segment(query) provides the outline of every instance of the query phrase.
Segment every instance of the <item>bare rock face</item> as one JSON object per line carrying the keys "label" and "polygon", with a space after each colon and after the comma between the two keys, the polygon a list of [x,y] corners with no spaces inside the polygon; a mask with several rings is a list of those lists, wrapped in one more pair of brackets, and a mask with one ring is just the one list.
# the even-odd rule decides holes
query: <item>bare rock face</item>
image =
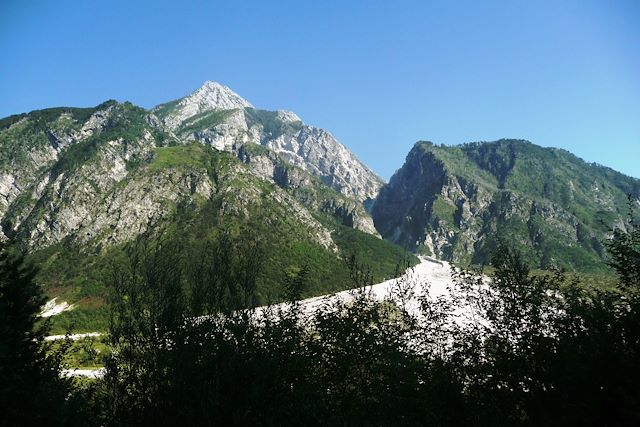
{"label": "bare rock face", "polygon": [[216,121],[212,127],[197,128],[186,133],[178,133],[183,141],[197,141],[211,146],[221,151],[235,152],[238,147],[248,143],[256,143],[260,137],[259,133],[254,129],[249,129],[245,117],[244,110],[236,109],[222,112],[220,121]]}
{"label": "bare rock face", "polygon": [[[133,156],[151,157],[154,141],[149,145],[141,143],[134,146],[121,139],[107,141],[89,162],[55,176],[54,181],[46,183],[40,193],[39,199],[48,201],[42,207],[28,216],[22,228],[30,233],[29,242],[31,247],[45,247],[62,241],[70,237],[79,243],[88,243],[96,239],[107,245],[125,242],[145,231],[148,226],[160,220],[167,212],[171,205],[168,201],[176,201],[179,194],[189,194],[189,185],[176,177],[167,177],[159,175],[143,183],[130,180],[127,164]],[[145,141],[144,136],[140,142]]]}
{"label": "bare rock face", "polygon": [[0,203],[1,209],[5,210],[16,197],[20,194],[21,189],[17,185],[15,176],[11,174],[4,174],[0,176]]}
{"label": "bare rock face", "polygon": [[165,124],[173,130],[188,119],[204,112],[215,110],[225,110],[242,109],[246,107],[253,107],[250,103],[225,86],[217,82],[207,81],[198,89],[188,96],[180,100],[163,119]]}
{"label": "bare rock face", "polygon": [[276,152],[255,144],[241,145],[237,152],[238,158],[248,165],[254,174],[283,188],[288,189],[298,196],[301,203],[312,210],[324,212],[340,220],[342,224],[379,237],[378,233],[375,228],[371,217],[362,204],[353,198],[338,194],[324,195],[319,192],[317,183],[320,179],[310,174],[304,169],[294,165]]}
{"label": "bare rock face", "polygon": [[347,196],[361,201],[372,200],[377,196],[382,181],[329,133],[322,129],[304,125],[301,129],[292,135],[282,135],[277,138],[264,140],[263,144],[267,147],[280,154],[291,163],[302,168],[319,177],[328,185]]}
{"label": "bare rock face", "polygon": [[[70,112],[62,112],[53,120],[44,125],[41,118],[30,119],[25,117],[0,130],[0,149],[3,153],[0,157],[0,240],[4,240],[15,231],[27,214],[30,204],[40,198],[45,186],[49,184],[52,169],[59,160],[63,151],[101,131],[107,126],[107,118],[113,106],[110,101],[93,110],[85,122],[79,123]],[[10,221],[5,220],[8,212],[12,217]]]}

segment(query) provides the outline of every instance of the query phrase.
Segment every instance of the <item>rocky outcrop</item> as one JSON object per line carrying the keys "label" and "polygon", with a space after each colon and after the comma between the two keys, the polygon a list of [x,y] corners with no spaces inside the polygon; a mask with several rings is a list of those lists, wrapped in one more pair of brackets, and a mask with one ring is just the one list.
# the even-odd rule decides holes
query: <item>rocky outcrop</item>
{"label": "rocky outcrop", "polygon": [[504,140],[491,143],[479,143],[450,147],[438,146],[424,142],[416,144],[408,155],[404,165],[381,190],[372,211],[375,226],[383,237],[414,251],[435,255],[440,258],[463,263],[487,264],[495,246],[502,241],[518,248],[530,262],[542,268],[559,267],[581,270],[598,270],[604,268],[604,241],[609,227],[622,225],[626,210],[626,193],[631,192],[636,199],[640,198],[640,181],[599,166],[588,164],[566,152],[538,147],[525,141]]}
{"label": "rocky outcrop", "polygon": [[333,192],[323,191],[324,185],[315,177],[303,169],[293,165],[275,152],[254,144],[244,144],[237,151],[238,158],[248,165],[256,175],[292,192],[301,203],[312,210],[326,213],[338,219],[344,225],[378,236],[371,217],[361,204],[355,200]]}
{"label": "rocky outcrop", "polygon": [[268,148],[290,163],[320,178],[323,182],[346,196],[368,204],[376,197],[383,181],[378,177],[327,131],[307,125],[293,112],[281,110],[273,112],[255,109],[245,100],[226,87],[216,83],[208,82],[191,95],[180,100],[158,106],[152,111],[183,141],[195,141],[210,145],[219,150],[238,153],[241,146],[248,144],[256,144]]}
{"label": "rocky outcrop", "polygon": [[85,122],[79,122],[71,112],[78,109],[62,109],[59,114],[46,123],[37,113],[34,117],[26,117],[0,130],[0,193],[0,240],[4,240],[9,236],[13,235],[33,204],[41,197],[44,186],[48,185],[51,175],[51,171],[63,152],[70,147],[89,138],[93,135],[104,130],[107,125],[107,119],[114,104],[109,102],[90,110],[90,114]]}
{"label": "rocky outcrop", "polygon": [[[187,120],[199,114],[214,110],[225,110],[242,109],[246,107],[253,107],[250,103],[227,87],[216,82],[208,81],[191,94],[179,100],[158,106],[154,110],[162,114],[164,124],[174,130]],[[163,114],[163,107],[167,109],[166,114]]]}

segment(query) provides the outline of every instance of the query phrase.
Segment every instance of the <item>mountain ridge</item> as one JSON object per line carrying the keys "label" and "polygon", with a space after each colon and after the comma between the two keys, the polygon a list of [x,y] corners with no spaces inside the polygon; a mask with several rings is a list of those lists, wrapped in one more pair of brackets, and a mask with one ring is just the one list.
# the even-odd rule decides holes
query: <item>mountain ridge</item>
{"label": "mountain ridge", "polygon": [[409,153],[404,164],[381,191],[372,212],[376,227],[383,237],[414,251],[432,253],[445,259],[465,263],[485,264],[489,262],[489,255],[500,238],[519,248],[533,264],[541,268],[561,267],[579,270],[605,270],[603,242],[610,227],[625,227],[627,194],[640,198],[640,181],[603,166],[589,164],[565,150],[541,147],[524,140],[501,140],[492,142],[469,143],[456,146],[437,146],[430,142],[417,142]]}
{"label": "mountain ridge", "polygon": [[640,195],[640,181],[599,165],[590,165],[565,150],[540,147],[522,139],[470,143],[457,146],[437,146],[429,142],[417,142],[387,185],[326,130],[307,125],[294,113],[286,110],[268,111],[258,109],[225,86],[210,81],[187,96],[146,110],[128,102],[107,101],[93,108],[58,107],[0,118],[0,239],[10,239],[29,252],[30,259],[41,269],[38,278],[51,295],[79,305],[76,311],[62,314],[55,322],[69,322],[74,316],[91,318],[94,309],[105,306],[106,273],[111,263],[124,258],[128,246],[146,242],[153,246],[170,239],[185,250],[185,267],[202,252],[226,241],[242,266],[242,253],[263,247],[267,255],[255,302],[281,300],[283,277],[297,274],[306,264],[314,274],[304,297],[342,290],[350,284],[346,260],[355,253],[372,268],[375,279],[389,278],[400,259],[417,260],[401,248],[464,264],[485,264],[501,238],[518,248],[531,264],[544,269],[559,267],[582,271],[605,271],[603,242],[610,226],[624,226],[626,193]]}

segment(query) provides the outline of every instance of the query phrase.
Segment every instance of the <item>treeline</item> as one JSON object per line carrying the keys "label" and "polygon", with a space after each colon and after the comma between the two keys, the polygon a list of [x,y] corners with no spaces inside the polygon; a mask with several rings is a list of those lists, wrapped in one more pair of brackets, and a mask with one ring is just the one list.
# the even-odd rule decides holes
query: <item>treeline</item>
{"label": "treeline", "polygon": [[[353,302],[334,302],[308,315],[294,301],[311,273],[305,268],[290,273],[283,280],[290,304],[263,309],[249,309],[261,258],[248,247],[237,253],[224,242],[201,253],[200,268],[183,272],[171,261],[178,251],[169,244],[132,247],[126,261],[114,269],[109,337],[112,352],[106,360],[106,377],[92,383],[74,384],[57,376],[61,358],[42,350],[42,328],[32,331],[41,298],[32,282],[32,273],[4,251],[0,260],[1,282],[0,307],[2,311],[0,389],[3,424],[156,425],[429,425],[457,426],[546,425],[623,426],[640,424],[640,230],[631,219],[628,231],[616,230],[608,244],[612,266],[620,276],[617,290],[588,289],[560,274],[534,277],[518,253],[503,246],[493,254],[494,282],[488,290],[477,274],[462,272],[456,276],[456,294],[470,302],[480,321],[463,324],[456,321],[456,306],[447,300],[421,299],[417,312],[387,301],[375,301],[365,292],[354,292]],[[354,288],[370,281],[362,268],[352,262]],[[410,287],[398,282],[399,296],[410,293]]]}

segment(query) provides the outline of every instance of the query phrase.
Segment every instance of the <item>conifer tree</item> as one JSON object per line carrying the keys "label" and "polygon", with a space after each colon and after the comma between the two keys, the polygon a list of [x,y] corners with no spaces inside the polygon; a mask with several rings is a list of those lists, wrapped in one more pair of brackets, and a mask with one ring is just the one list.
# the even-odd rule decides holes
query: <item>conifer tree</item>
{"label": "conifer tree", "polygon": [[0,244],[0,406],[2,410],[0,425],[48,425],[61,423],[68,389],[68,381],[60,378],[61,354],[48,352],[43,340],[48,330],[48,325],[38,321],[40,311],[45,299],[40,289],[34,281],[35,270],[26,265],[22,256],[13,254],[6,244]]}

